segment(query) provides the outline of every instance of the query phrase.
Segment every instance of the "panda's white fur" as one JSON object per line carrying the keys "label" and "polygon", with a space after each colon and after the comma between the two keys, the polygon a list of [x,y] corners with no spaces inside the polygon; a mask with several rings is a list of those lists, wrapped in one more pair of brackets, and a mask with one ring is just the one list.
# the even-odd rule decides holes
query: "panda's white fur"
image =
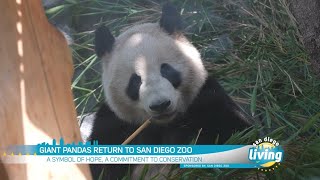
{"label": "panda's white fur", "polygon": [[[103,73],[102,80],[106,98],[106,102],[119,118],[129,122],[140,124],[145,120],[153,115],[148,106],[154,101],[161,99],[168,99],[172,102],[169,108],[170,112],[180,113],[185,112],[187,108],[193,100],[206,80],[207,74],[197,49],[181,34],[174,34],[170,36],[160,27],[159,23],[148,23],[135,26],[122,33],[120,36],[115,39],[115,43],[111,54],[108,54],[102,58],[103,64]],[[183,79],[181,85],[176,89],[172,86],[168,80],[161,76],[160,71],[160,67],[162,63],[167,63],[181,73]],[[132,101],[126,94],[124,90],[128,86],[128,82],[133,72],[141,77],[142,81],[139,93],[139,101]],[[168,120],[173,119],[172,115]]]}

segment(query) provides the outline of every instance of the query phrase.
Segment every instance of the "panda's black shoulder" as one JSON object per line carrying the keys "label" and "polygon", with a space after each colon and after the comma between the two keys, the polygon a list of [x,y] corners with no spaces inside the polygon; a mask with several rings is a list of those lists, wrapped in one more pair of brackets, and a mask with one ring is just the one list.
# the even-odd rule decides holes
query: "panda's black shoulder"
{"label": "panda's black shoulder", "polygon": [[[209,76],[201,88],[197,96],[190,107],[191,110],[194,110],[205,107],[212,109],[214,108],[221,109],[226,108],[226,110],[236,110],[239,108],[238,107],[225,91],[221,85],[219,83],[214,77]],[[212,106],[207,106],[207,105],[211,105]]]}
{"label": "panda's black shoulder", "polygon": [[191,121],[191,125],[194,127],[202,128],[202,130],[210,136],[207,137],[211,138],[219,133],[220,138],[220,142],[224,142],[226,140],[236,131],[240,131],[250,126],[247,119],[241,112],[238,105],[234,102],[219,83],[214,77],[208,77],[197,96],[193,102],[188,109],[185,116]]}

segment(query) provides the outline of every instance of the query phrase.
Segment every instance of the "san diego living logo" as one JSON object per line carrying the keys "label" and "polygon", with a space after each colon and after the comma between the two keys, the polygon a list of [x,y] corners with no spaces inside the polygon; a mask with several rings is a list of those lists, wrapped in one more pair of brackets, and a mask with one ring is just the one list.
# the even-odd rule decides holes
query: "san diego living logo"
{"label": "san diego living logo", "polygon": [[248,158],[251,161],[261,166],[258,169],[264,172],[272,171],[279,167],[280,163],[283,159],[284,152],[281,146],[279,146],[279,142],[269,137],[264,137],[266,138],[256,140],[253,144],[254,147],[253,147],[249,149]]}

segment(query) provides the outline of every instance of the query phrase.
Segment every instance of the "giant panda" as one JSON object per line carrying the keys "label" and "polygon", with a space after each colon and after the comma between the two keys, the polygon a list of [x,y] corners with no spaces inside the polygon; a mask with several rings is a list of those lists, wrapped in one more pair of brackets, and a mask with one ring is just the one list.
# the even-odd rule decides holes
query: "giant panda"
{"label": "giant panda", "polygon": [[[144,129],[130,144],[188,144],[192,142],[196,144],[213,144],[217,138],[219,143],[225,142],[234,132],[247,128],[250,124],[240,111],[238,107],[214,78],[208,75],[198,51],[187,39],[182,33],[181,17],[174,6],[170,4],[165,4],[162,9],[162,15],[159,23],[147,23],[133,26],[125,31],[115,38],[106,26],[100,26],[95,32],[95,49],[97,56],[101,59],[103,68],[102,81],[106,99],[92,120],[92,128],[87,140],[98,140],[99,144],[120,144],[129,136],[147,119],[151,117],[151,125]],[[104,167],[104,179],[115,179],[123,177],[128,171],[128,165],[90,165],[94,180],[98,178]],[[150,168],[156,171],[161,168]],[[136,172],[132,174],[138,176]]]}

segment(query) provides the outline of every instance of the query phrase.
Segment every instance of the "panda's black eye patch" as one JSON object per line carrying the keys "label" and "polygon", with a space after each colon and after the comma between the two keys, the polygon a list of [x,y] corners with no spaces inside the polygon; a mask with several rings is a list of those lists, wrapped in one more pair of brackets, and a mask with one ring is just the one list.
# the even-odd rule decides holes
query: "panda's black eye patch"
{"label": "panda's black eye patch", "polygon": [[134,73],[134,74],[131,75],[128,85],[126,89],[126,93],[131,99],[135,101],[139,99],[139,90],[142,83],[141,78],[141,77]]}
{"label": "panda's black eye patch", "polygon": [[166,63],[165,63],[161,65],[161,70],[160,68],[161,75],[169,81],[173,86],[175,88],[179,87],[179,84],[180,86],[182,80],[181,75],[181,73],[168,64]]}

